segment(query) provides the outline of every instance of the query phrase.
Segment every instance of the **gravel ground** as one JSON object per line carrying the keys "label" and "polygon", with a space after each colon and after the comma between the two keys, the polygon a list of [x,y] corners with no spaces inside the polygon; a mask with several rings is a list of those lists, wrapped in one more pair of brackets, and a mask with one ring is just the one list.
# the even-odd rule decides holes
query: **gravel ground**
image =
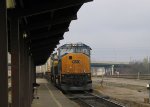
{"label": "gravel ground", "polygon": [[120,102],[128,107],[150,107],[150,104],[148,104],[144,103],[144,98],[148,98],[149,96],[149,94],[146,88],[146,86],[149,81],[147,80],[141,80],[129,79],[113,78],[103,78],[103,82],[102,83],[102,78],[100,77],[94,77],[92,78],[93,82],[93,87],[95,91],[96,89],[96,92],[98,92],[102,94],[110,97],[114,100],[116,100]]}

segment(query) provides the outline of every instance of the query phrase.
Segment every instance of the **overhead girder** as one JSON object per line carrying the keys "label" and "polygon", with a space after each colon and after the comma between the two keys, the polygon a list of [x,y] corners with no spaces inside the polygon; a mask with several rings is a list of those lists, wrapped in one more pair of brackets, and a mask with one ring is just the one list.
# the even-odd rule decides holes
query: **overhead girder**
{"label": "overhead girder", "polygon": [[53,49],[57,48],[57,44],[53,45],[47,46],[49,45],[45,46],[43,46],[36,48],[38,47],[31,48],[30,52],[33,53],[40,51],[41,53],[41,51],[44,52],[51,50],[55,50]]}
{"label": "overhead girder", "polygon": [[51,42],[55,42],[56,40],[56,42],[62,39],[63,39],[63,34],[60,34],[60,35],[53,37],[55,36],[48,38],[50,39],[44,38],[35,40],[31,40],[31,41],[30,45],[34,45],[35,44],[36,45],[37,44],[41,45],[46,44]]}
{"label": "overhead girder", "polygon": [[48,39],[56,38],[60,36],[59,34],[66,32],[70,31],[69,30],[68,28],[64,28],[56,30],[51,30],[44,33],[36,34],[30,36],[30,39],[33,40],[37,40],[47,38],[47,39],[50,38]]}
{"label": "overhead girder", "polygon": [[[61,17],[73,16],[73,15],[77,14],[78,11],[82,5],[81,3],[80,5],[78,5],[66,8],[58,10],[55,11],[53,15],[53,19],[57,19]],[[71,10],[72,10],[72,11],[71,12]]]}
{"label": "overhead girder", "polygon": [[45,53],[43,54],[34,54],[32,55],[34,59],[35,57],[37,60],[42,59],[47,59],[50,55],[50,53]]}
{"label": "overhead girder", "polygon": [[66,29],[67,30],[70,24],[70,22],[67,22],[62,24],[56,25],[54,25],[50,27],[46,27],[38,29],[32,30],[31,29],[28,35],[30,36],[34,35],[32,36],[36,35],[35,36],[38,34],[41,34],[45,32],[45,33],[48,32],[54,31],[57,30]]}
{"label": "overhead girder", "polygon": [[51,26],[51,30],[59,29],[63,29],[66,28],[67,30],[68,26],[69,28],[70,22],[65,22],[67,23],[59,24]]}
{"label": "overhead girder", "polygon": [[39,53],[35,52],[37,53],[32,53],[32,56],[34,60],[35,65],[39,65],[37,64],[41,65],[45,63],[50,55],[50,53],[52,53],[53,50],[50,50],[49,52]]}
{"label": "overhead girder", "polygon": [[40,42],[39,44],[31,44],[30,46],[31,50],[33,48],[43,47],[48,46],[55,45],[59,43],[59,40],[55,40],[57,41],[44,42]]}
{"label": "overhead girder", "polygon": [[[51,54],[51,52],[53,52],[55,50],[43,51],[43,52],[41,52],[43,50],[36,51],[32,53],[31,54],[33,57],[37,57],[37,59],[40,59],[41,58],[49,56]],[[38,54],[37,52],[39,52]],[[39,51],[40,51],[40,52]]]}
{"label": "overhead girder", "polygon": [[[38,62],[40,61],[46,62],[46,61],[50,55],[51,54],[42,54],[40,55],[36,56],[38,55],[33,55],[33,59],[35,60],[35,62],[39,61]],[[45,61],[43,61],[43,60],[44,60]]]}
{"label": "overhead girder", "polygon": [[47,59],[41,59],[37,60],[33,58],[34,60],[35,65],[37,66],[42,65],[46,63]]}
{"label": "overhead girder", "polygon": [[40,62],[36,61],[34,62],[36,66],[44,65],[45,64],[47,60],[45,61],[45,60]]}
{"label": "overhead girder", "polygon": [[34,48],[31,50],[31,53],[36,53],[34,54],[39,53],[50,52],[50,50],[54,50],[52,49],[56,48],[56,46],[50,47],[47,46],[47,47]]}
{"label": "overhead girder", "polygon": [[29,31],[35,29],[37,29],[45,27],[59,24],[72,21],[73,20],[77,20],[77,15],[73,15],[75,16],[63,17],[58,19],[48,20],[41,22],[36,23],[28,24],[24,26],[24,29]]}
{"label": "overhead girder", "polygon": [[[34,62],[35,60],[35,63],[38,62],[45,62],[45,64],[47,60],[50,56],[50,54],[46,57],[43,57],[39,56],[41,57],[37,56],[34,57],[33,55]],[[35,58],[38,57],[39,57],[40,58]]]}
{"label": "overhead girder", "polygon": [[50,52],[51,50],[45,52],[43,52],[45,51],[37,53],[32,53],[32,56],[35,57],[39,57],[37,59],[49,56],[50,54]]}
{"label": "overhead girder", "polygon": [[[33,58],[36,64],[38,62],[39,63],[40,62],[44,62],[45,63],[50,55],[49,53],[49,55],[45,56],[47,55],[42,55],[39,57],[40,56],[35,56],[35,58],[33,54]],[[38,57],[38,58],[37,59],[37,57]]]}
{"label": "overhead girder", "polygon": [[[50,0],[45,1],[47,2],[42,1],[42,3],[35,3],[38,1],[35,1],[31,4],[36,4],[33,6],[34,5],[29,6],[30,4],[29,2],[28,6],[24,5],[24,8],[16,9],[16,8],[9,11],[8,10],[8,14],[12,14],[11,12],[17,16],[21,17],[28,16],[36,15],[48,12],[57,10],[70,7],[77,5],[79,5],[87,2],[94,1],[92,0],[72,0],[68,1],[68,0],[66,2],[64,1],[60,1],[56,2],[56,1],[54,2]],[[61,3],[57,3],[60,2],[62,2]]]}

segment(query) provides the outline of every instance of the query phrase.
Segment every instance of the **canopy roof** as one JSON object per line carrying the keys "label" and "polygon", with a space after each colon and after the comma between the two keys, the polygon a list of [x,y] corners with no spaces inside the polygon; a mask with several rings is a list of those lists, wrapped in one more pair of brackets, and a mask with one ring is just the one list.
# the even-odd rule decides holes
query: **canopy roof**
{"label": "canopy roof", "polygon": [[77,19],[77,13],[78,11],[84,3],[92,1],[93,0],[16,0],[11,4],[15,4],[15,7],[11,6],[9,6],[8,13],[8,17],[19,17],[20,21],[20,26],[21,30],[25,33],[26,40],[29,47],[29,51],[32,55],[34,60],[35,65],[41,65],[45,63],[50,55],[59,43],[59,41],[63,39],[63,36],[65,32],[69,31],[69,26],[71,21]]}

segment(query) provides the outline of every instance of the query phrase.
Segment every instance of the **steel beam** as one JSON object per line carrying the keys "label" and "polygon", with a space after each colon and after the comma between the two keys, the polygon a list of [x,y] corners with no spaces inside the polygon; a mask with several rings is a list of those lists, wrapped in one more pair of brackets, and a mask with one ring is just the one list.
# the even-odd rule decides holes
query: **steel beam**
{"label": "steel beam", "polygon": [[31,102],[33,99],[33,93],[34,95],[33,90],[33,83],[34,83],[33,79],[34,67],[33,57],[31,55],[31,63],[30,61],[31,65],[30,64],[31,68],[30,75],[31,89]]}
{"label": "steel beam", "polygon": [[73,15],[75,16],[68,16],[57,19],[52,19],[54,20],[40,22],[31,24],[27,24],[24,28],[24,29],[29,31],[30,30],[38,29],[41,28],[49,26],[54,25],[60,24],[72,21],[73,20],[77,20],[77,15]]}
{"label": "steel beam", "polygon": [[33,57],[29,56],[29,103],[31,106],[32,100],[32,84],[33,86],[32,81],[32,58]]}
{"label": "steel beam", "polygon": [[63,37],[59,37],[57,38],[54,39],[54,38],[46,40],[45,38],[45,40],[41,40],[41,42],[39,41],[34,41],[30,43],[30,44],[31,48],[30,46],[31,49],[34,48],[45,46],[49,46],[53,45],[57,46],[55,45],[59,44],[59,38],[62,39],[60,38],[64,38]]}
{"label": "steel beam", "polygon": [[33,83],[36,83],[36,67],[34,63],[33,68]]}
{"label": "steel beam", "polygon": [[11,64],[12,80],[12,107],[21,107],[20,104],[20,43],[19,39],[20,41],[19,34],[19,19],[15,17],[12,17],[11,20],[11,25],[10,23],[11,29],[10,27],[11,31],[10,35],[11,37]]}
{"label": "steel beam", "polygon": [[33,47],[39,45],[52,44],[60,42],[58,41],[62,39],[63,39],[63,33],[61,37],[61,35],[54,38],[49,39],[51,38],[48,39],[44,39],[33,41],[31,41],[31,45],[33,45]]}
{"label": "steel beam", "polygon": [[0,66],[0,86],[1,84],[0,91],[0,107],[8,107],[8,54],[7,56],[8,52],[8,42],[7,27],[7,13],[6,4],[6,0],[0,0],[0,61],[1,59]]}
{"label": "steel beam", "polygon": [[30,106],[29,95],[30,97],[29,88],[29,60],[28,51],[28,47],[26,43],[26,41],[24,47],[24,51],[25,55],[24,53],[25,57],[25,61],[24,59],[25,63],[24,61],[25,66],[24,64],[25,68],[25,73],[24,71],[25,75],[24,75],[26,79],[25,82],[26,95],[25,96],[26,107],[30,107],[31,105]]}
{"label": "steel beam", "polygon": [[38,49],[38,46],[31,48],[31,52],[37,54],[35,53],[39,54],[36,52],[40,51],[38,52],[43,51],[42,53],[47,51],[48,53],[51,49],[52,50],[57,47],[57,44],[52,44],[54,45],[48,44],[46,45],[40,45]]}
{"label": "steel beam", "polygon": [[45,39],[52,38],[56,38],[60,36],[60,34],[62,34],[69,31],[69,29],[67,28],[63,29],[65,28],[56,30],[49,31],[44,33],[36,34],[30,36],[31,40],[37,40],[45,38],[43,39],[47,38]]}
{"label": "steel beam", "polygon": [[44,2],[38,6],[27,7],[22,9],[14,9],[9,11],[9,15],[10,14],[14,13],[20,17],[29,16],[37,15],[40,14],[49,12],[62,9],[75,6],[78,5],[82,5],[84,3],[89,2],[94,0],[72,0],[68,2],[63,2],[61,3],[49,1],[44,3]]}
{"label": "steel beam", "polygon": [[30,71],[29,64],[29,60],[28,49],[27,52],[27,72],[26,70],[27,76],[26,78],[27,82],[26,80],[27,86],[27,100],[28,106],[26,107],[31,107],[30,100]]}
{"label": "steel beam", "polygon": [[25,61],[24,52],[24,42],[23,35],[23,31],[20,31],[20,98],[21,96],[20,101],[20,107],[26,107],[25,104],[25,95],[23,94],[27,93],[25,91],[25,81],[26,83],[25,76],[24,75],[26,71],[25,72],[24,59]]}

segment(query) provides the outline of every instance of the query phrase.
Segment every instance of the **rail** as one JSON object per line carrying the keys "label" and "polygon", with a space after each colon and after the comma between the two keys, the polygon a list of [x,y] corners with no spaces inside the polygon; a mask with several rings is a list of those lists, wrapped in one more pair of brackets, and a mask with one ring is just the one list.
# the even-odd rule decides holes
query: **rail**
{"label": "rail", "polygon": [[99,96],[86,92],[84,94],[80,93],[82,94],[72,94],[67,97],[74,101],[80,104],[81,106],[82,107],[126,107],[118,103],[105,98],[101,96]]}
{"label": "rail", "polygon": [[[130,75],[132,74],[128,75],[104,75],[104,77],[115,78],[120,78],[131,79],[135,79],[146,80],[150,80],[150,74],[143,74],[145,75],[141,74],[143,75],[138,74],[140,75],[136,74],[138,75],[134,74]],[[100,77],[102,76],[98,76],[96,77]],[[92,76],[95,77],[97,76]]]}

